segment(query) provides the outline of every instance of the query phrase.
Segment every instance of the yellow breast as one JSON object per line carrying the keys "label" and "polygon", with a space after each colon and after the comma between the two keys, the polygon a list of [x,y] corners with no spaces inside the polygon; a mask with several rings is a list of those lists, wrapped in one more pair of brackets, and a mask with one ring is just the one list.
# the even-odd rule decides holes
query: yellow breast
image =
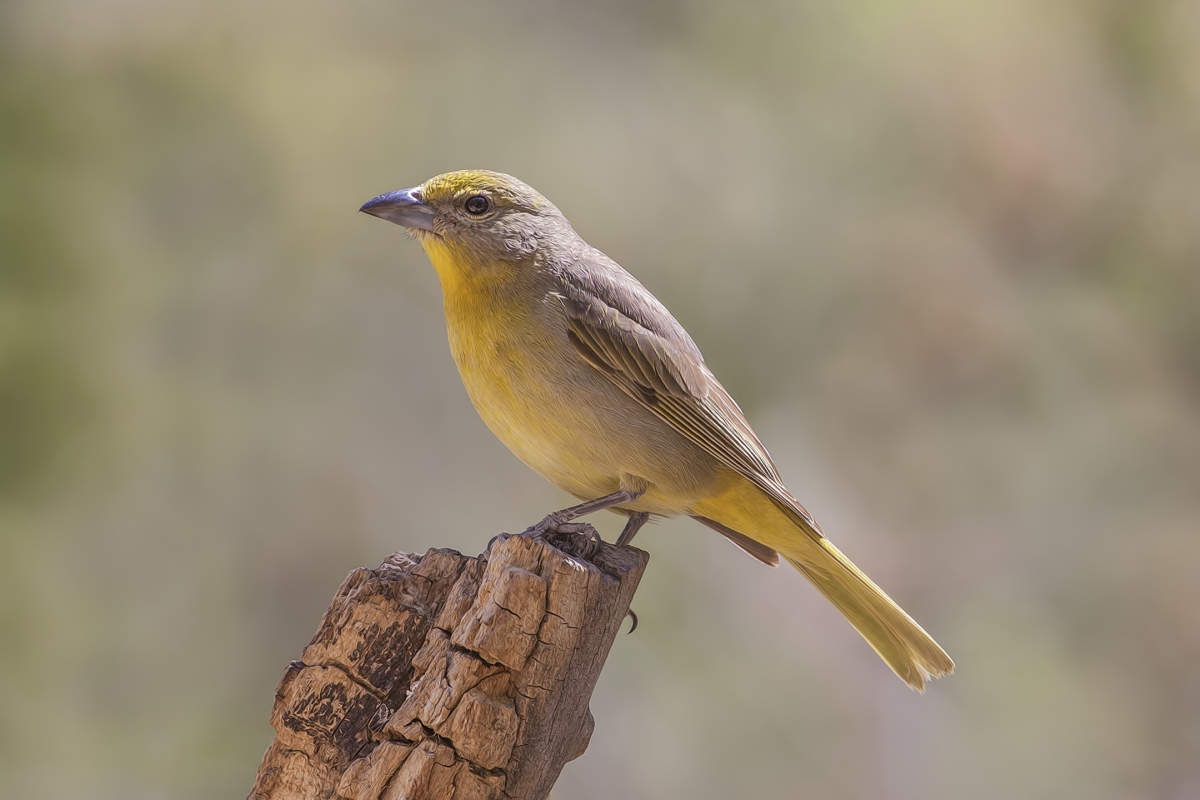
{"label": "yellow breast", "polygon": [[598,496],[610,490],[617,476],[596,474],[595,467],[588,464],[588,437],[594,427],[587,413],[563,394],[562,363],[553,360],[553,344],[545,340],[551,333],[542,319],[537,319],[536,300],[513,293],[514,267],[505,263],[480,265],[464,261],[463,253],[430,236],[423,243],[442,283],[450,346],[464,384],[480,416],[497,437],[530,467],[564,490],[582,496]]}

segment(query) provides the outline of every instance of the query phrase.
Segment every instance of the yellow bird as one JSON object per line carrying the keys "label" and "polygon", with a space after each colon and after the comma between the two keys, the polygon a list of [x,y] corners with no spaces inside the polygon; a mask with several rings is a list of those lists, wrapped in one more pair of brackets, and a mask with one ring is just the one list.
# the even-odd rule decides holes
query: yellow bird
{"label": "yellow bird", "polygon": [[414,188],[384,194],[362,205],[362,211],[405,227],[421,243],[441,281],[451,350],[468,393],[485,423],[521,460],[558,487],[586,502],[550,515],[533,530],[544,532],[594,510],[609,509],[630,517],[617,543],[625,546],[650,515],[689,515],[718,532],[758,560],[775,567],[781,554],[841,612],[892,669],[913,688],[923,690],[925,679],[951,673],[954,663],[936,642],[825,537],[819,526],[785,487],[777,468],[733,399],[709,370],[697,346],[668,310],[628,272],[579,236],[558,208],[529,186],[506,174],[472,169],[440,175]]}

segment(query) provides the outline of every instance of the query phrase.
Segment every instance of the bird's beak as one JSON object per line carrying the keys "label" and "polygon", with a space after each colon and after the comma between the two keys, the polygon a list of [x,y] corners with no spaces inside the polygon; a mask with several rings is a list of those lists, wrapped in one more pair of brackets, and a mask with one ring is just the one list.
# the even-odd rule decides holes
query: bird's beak
{"label": "bird's beak", "polygon": [[387,193],[374,198],[363,205],[360,211],[411,229],[420,229],[433,232],[433,208],[423,203],[419,188],[410,188]]}

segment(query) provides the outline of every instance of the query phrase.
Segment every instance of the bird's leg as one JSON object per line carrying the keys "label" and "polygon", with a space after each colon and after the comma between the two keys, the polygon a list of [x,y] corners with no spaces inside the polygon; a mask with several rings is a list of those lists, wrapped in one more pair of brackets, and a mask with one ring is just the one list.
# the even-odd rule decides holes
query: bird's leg
{"label": "bird's leg", "polygon": [[[630,516],[616,543],[619,546],[627,546],[632,540],[640,529],[648,520],[649,514],[646,512],[638,512]],[[636,620],[634,626],[636,628]]]}
{"label": "bird's leg", "polygon": [[[523,535],[539,537],[550,531],[583,532],[577,528],[573,530],[563,528],[580,516],[628,503],[637,499],[644,493],[626,490],[622,490],[612,494],[551,513],[538,523],[526,530]],[[590,534],[594,539],[599,540],[599,535],[589,524]],[[597,541],[597,546],[602,542]]]}
{"label": "bird's leg", "polygon": [[[627,546],[632,540],[639,530],[645,525],[649,517],[649,512],[639,512],[630,516],[617,541],[617,546]],[[627,616],[632,620],[632,624],[628,634],[632,634],[636,630],[639,621],[636,613],[631,608],[627,610]]]}
{"label": "bird's leg", "polygon": [[[634,537],[641,527],[645,525],[650,515],[646,512],[639,512],[630,516],[617,541],[617,546],[627,546]],[[638,616],[631,608],[627,610],[627,615],[632,621],[632,625],[628,633],[632,634],[638,626]]]}

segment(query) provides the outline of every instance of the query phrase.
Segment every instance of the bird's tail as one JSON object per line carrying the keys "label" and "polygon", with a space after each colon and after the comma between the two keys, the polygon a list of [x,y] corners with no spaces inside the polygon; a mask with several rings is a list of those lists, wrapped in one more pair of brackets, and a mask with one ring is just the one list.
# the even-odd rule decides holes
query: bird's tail
{"label": "bird's tail", "polygon": [[809,580],[846,618],[899,677],[916,690],[923,691],[926,679],[953,672],[954,663],[932,637],[828,540],[799,509],[785,508],[755,489],[749,492],[734,490],[735,498],[727,495],[711,507],[697,509],[700,513],[777,551]]}
{"label": "bird's tail", "polygon": [[781,548],[783,556],[811,582],[848,620],[898,676],[914,689],[923,691],[926,678],[939,677],[953,671],[954,663],[937,643],[905,612],[826,538],[817,533],[817,538],[805,536],[794,545]]}

